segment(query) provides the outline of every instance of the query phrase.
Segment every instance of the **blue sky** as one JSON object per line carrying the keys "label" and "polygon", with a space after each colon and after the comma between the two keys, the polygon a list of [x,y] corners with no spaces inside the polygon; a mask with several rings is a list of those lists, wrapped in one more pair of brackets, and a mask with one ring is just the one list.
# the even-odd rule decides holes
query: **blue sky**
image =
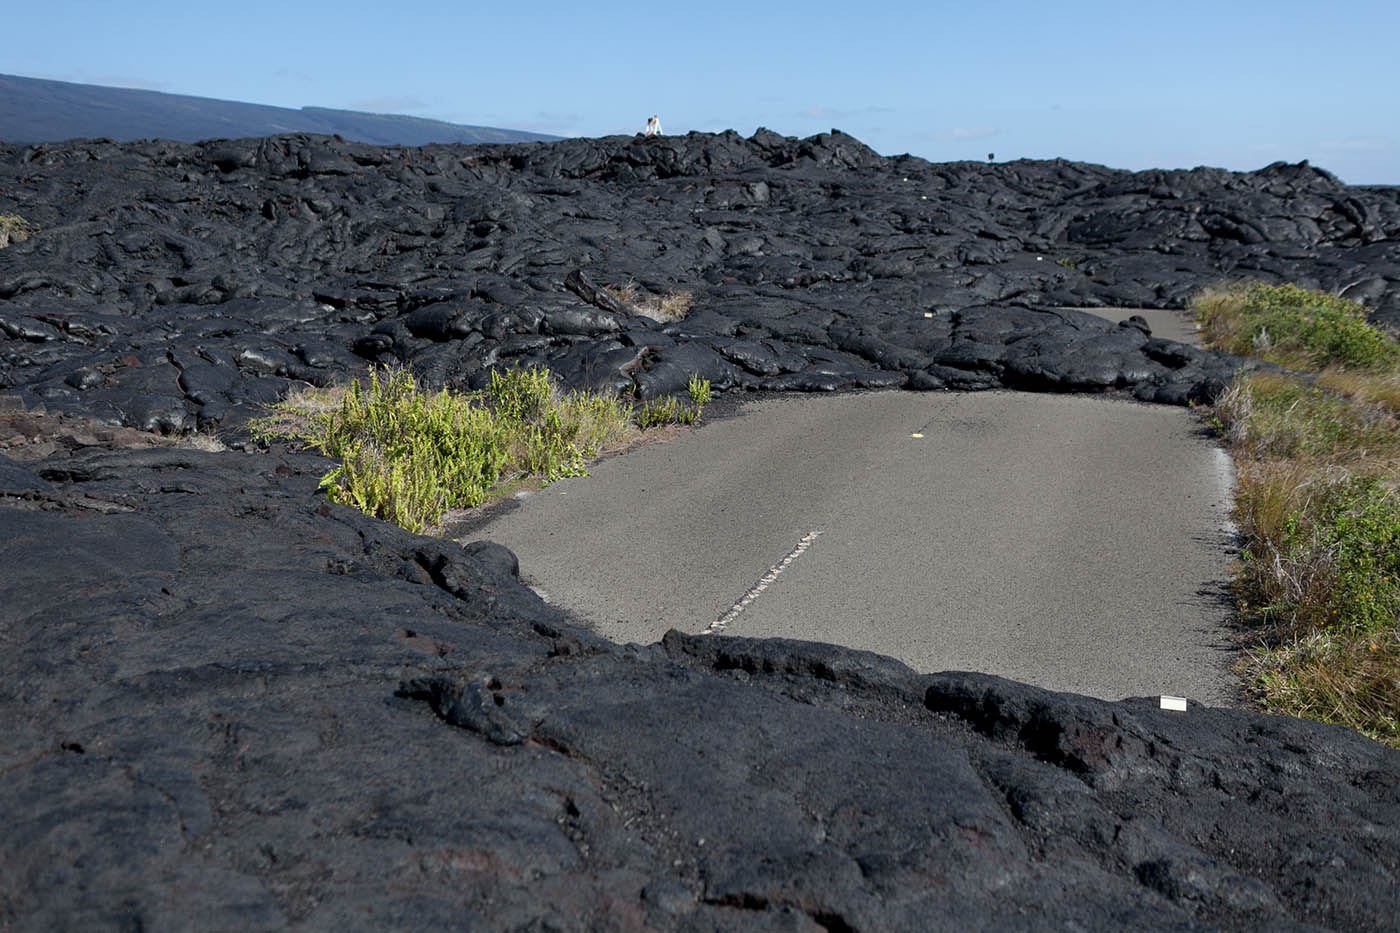
{"label": "blue sky", "polygon": [[1062,157],[1133,169],[1211,165],[1242,170],[1306,158],[1351,183],[1400,184],[1400,8],[1396,0],[1152,2],[926,2],[622,3],[543,0],[519,3],[252,0],[220,5],[155,0],[54,2],[13,4],[5,16],[5,73],[295,107],[306,105],[398,113],[571,136],[637,132],[657,112],[666,132],[769,129],[798,137],[839,127],[887,155],[908,152],[934,161]]}

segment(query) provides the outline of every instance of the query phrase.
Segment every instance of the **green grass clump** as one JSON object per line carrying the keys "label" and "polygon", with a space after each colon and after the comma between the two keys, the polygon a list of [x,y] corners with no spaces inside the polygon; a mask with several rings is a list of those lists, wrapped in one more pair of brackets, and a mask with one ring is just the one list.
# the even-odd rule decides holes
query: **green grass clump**
{"label": "green grass clump", "polygon": [[[642,426],[699,419],[701,405],[678,409],[670,419],[650,418],[645,425],[629,403],[615,397],[557,390],[545,370],[493,371],[490,387],[478,394],[423,393],[408,372],[371,373],[367,386],[356,380],[343,389],[310,389],[278,405],[266,416],[249,423],[259,439],[287,438],[299,441],[341,461],[320,483],[332,501],[352,506],[420,534],[438,524],[449,510],[479,506],[494,493],[533,481],[542,485],[567,477],[587,475],[587,462],[607,450],[634,443]],[[708,382],[691,381],[703,391],[708,400]]]}
{"label": "green grass clump", "polygon": [[0,215],[0,249],[12,243],[21,242],[39,231],[37,225],[17,215]]}
{"label": "green grass clump", "polygon": [[[1242,374],[1218,400],[1208,417],[1237,461],[1234,514],[1243,544],[1234,579],[1243,621],[1252,625],[1256,641],[1239,666],[1262,709],[1346,725],[1400,747],[1400,419],[1400,362],[1392,342],[1365,326],[1358,308],[1338,307],[1338,298],[1293,287],[1248,286],[1207,294],[1195,308],[1211,342],[1236,341],[1223,346],[1317,373],[1314,378],[1285,373]],[[1236,311],[1252,302],[1268,305],[1251,311],[1267,339],[1250,338]],[[1301,315],[1304,327],[1289,330],[1288,315]],[[1219,314],[1223,293],[1234,310]],[[1323,333],[1330,326],[1344,336]]]}
{"label": "green grass clump", "polygon": [[1322,633],[1260,650],[1252,657],[1256,688],[1264,711],[1307,718],[1347,726],[1392,746],[1400,747],[1400,708],[1395,699],[1400,690],[1400,638],[1382,634],[1372,638],[1342,637]]}
{"label": "green grass clump", "polygon": [[1357,373],[1341,370],[1328,370],[1318,374],[1317,384],[1336,394],[1363,403],[1373,405],[1393,415],[1400,415],[1400,370],[1387,373]]}
{"label": "green grass clump", "polygon": [[1296,637],[1317,633],[1375,635],[1395,629],[1400,608],[1400,495],[1378,478],[1343,474],[1336,478],[1310,477],[1305,485],[1291,487],[1266,474],[1249,478],[1241,492],[1241,512],[1252,541],[1241,553],[1241,581],[1254,600],[1254,610],[1265,615],[1279,629]]}
{"label": "green grass clump", "polygon": [[674,397],[667,396],[647,401],[638,411],[636,417],[638,424],[642,429],[646,429],[670,423],[690,423],[687,419],[688,412]]}
{"label": "green grass clump", "polygon": [[1323,555],[1332,565],[1332,587],[1326,607],[1331,617],[1318,622],[1332,629],[1349,628],[1366,635],[1381,634],[1396,628],[1400,615],[1400,494],[1377,478],[1353,476],[1320,489],[1307,509],[1301,509],[1284,524],[1282,544],[1285,548]]}
{"label": "green grass clump", "polygon": [[428,395],[419,391],[407,371],[389,374],[371,373],[367,387],[356,380],[342,393],[338,403],[322,394],[300,402],[283,403],[271,417],[252,424],[265,440],[275,436],[293,437],[342,462],[320,482],[332,501],[346,504],[419,533],[439,520],[449,508],[479,505],[508,464],[507,433],[490,410],[448,393]]}
{"label": "green grass clump", "polygon": [[691,404],[687,406],[676,398],[671,396],[665,396],[648,401],[635,414],[637,424],[643,429],[672,423],[685,424],[692,424],[699,420],[706,404],[711,400],[712,395],[709,380],[702,380],[696,375],[692,375],[688,384],[688,393]]}
{"label": "green grass clump", "polygon": [[711,401],[712,397],[711,385],[708,380],[702,379],[696,374],[692,374],[688,382],[687,391],[693,406],[695,406],[697,418],[705,405]]}
{"label": "green grass clump", "polygon": [[1365,398],[1350,398],[1282,373],[1261,372],[1237,378],[1215,404],[1214,426],[1222,432],[1233,450],[1255,459],[1342,458],[1363,454],[1372,458],[1400,456],[1400,424],[1385,406],[1368,402]]}
{"label": "green grass clump", "polygon": [[1234,354],[1253,356],[1296,369],[1319,370],[1330,368],[1376,371],[1390,370],[1400,364],[1400,344],[1365,322],[1365,306],[1327,293],[1291,285],[1274,286],[1257,284],[1231,286],[1206,292],[1192,304],[1196,319],[1202,326],[1203,338],[1208,344]]}

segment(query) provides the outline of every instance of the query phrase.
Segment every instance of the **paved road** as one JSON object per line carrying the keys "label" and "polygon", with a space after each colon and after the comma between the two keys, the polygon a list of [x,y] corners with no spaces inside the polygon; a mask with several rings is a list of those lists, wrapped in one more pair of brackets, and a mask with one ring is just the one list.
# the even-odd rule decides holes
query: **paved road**
{"label": "paved road", "polygon": [[558,483],[517,503],[463,537],[496,539],[521,554],[523,575],[541,592],[617,641],[650,643],[670,628],[723,635],[772,636],[828,641],[892,655],[920,670],[971,669],[1106,698],[1166,693],[1217,705],[1234,704],[1224,598],[1230,464],[1184,410],[1095,397],[1030,394],[881,392],[768,399],[676,439],[596,464],[591,477]]}
{"label": "paved road", "polygon": [[1104,318],[1115,323],[1133,315],[1141,316],[1147,321],[1153,336],[1173,340],[1195,344],[1199,344],[1197,328],[1185,312],[1176,310],[1112,308],[1099,308],[1097,309],[1080,309]]}

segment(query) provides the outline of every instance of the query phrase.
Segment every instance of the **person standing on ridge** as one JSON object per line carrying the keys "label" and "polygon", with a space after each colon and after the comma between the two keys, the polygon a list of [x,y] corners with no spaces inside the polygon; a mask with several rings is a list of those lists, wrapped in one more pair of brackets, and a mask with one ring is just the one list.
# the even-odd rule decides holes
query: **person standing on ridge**
{"label": "person standing on ridge", "polygon": [[647,123],[644,135],[648,137],[662,135],[662,132],[658,116],[653,114]]}

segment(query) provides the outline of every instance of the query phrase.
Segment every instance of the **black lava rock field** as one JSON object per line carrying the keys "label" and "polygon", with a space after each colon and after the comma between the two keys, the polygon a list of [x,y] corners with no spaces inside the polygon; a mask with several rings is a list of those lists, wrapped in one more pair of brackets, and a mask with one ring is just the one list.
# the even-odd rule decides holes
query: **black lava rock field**
{"label": "black lava rock field", "polygon": [[[336,384],[376,364],[407,365],[429,386],[479,387],[495,366],[546,365],[565,383],[657,396],[680,391],[693,373],[725,392],[876,388],[1112,391],[1166,404],[1210,399],[1245,361],[1154,338],[1140,320],[1114,325],[1069,307],[1179,308],[1202,286],[1245,278],[1331,288],[1365,302],[1377,324],[1400,331],[1400,190],[1348,187],[1309,165],[1132,173],[1061,161],[987,165],[882,157],[837,131],[801,141],[765,132],[470,147],[379,148],[309,135],[201,143],[83,141],[0,149],[0,212],[38,225],[0,253],[0,929],[372,929],[1397,929],[1400,912],[1400,754],[1341,728],[1229,709],[1159,710],[1156,697],[1107,703],[972,673],[917,674],[890,659],[826,645],[671,634],[654,646],[618,646],[599,638],[521,585],[516,556],[496,544],[423,538],[325,501],[316,488],[329,463],[313,454],[240,445],[246,418],[299,383]],[[236,449],[202,452],[174,440],[197,429],[224,433]]]}

